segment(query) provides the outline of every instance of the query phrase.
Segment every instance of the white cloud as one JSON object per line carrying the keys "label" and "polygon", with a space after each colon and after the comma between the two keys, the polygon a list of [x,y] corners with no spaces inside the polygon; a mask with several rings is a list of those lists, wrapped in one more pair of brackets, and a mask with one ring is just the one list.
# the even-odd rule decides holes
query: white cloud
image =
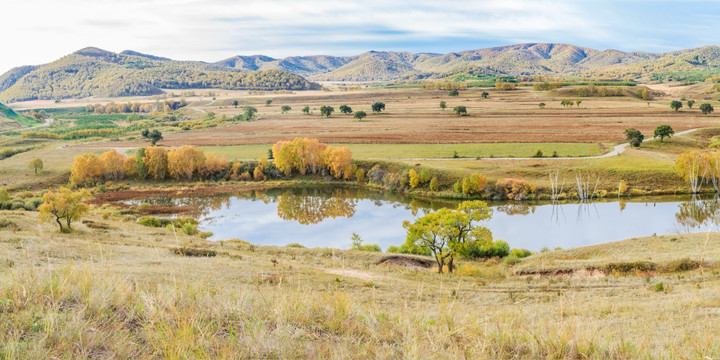
{"label": "white cloud", "polygon": [[[173,58],[215,61],[237,54],[263,54],[279,57],[294,55],[327,54],[347,55],[374,49],[445,52],[520,42],[563,42],[592,47],[612,47],[627,50],[653,50],[673,48],[682,40],[693,46],[703,45],[701,34],[712,34],[717,15],[689,17],[687,26],[647,24],[654,19],[672,19],[676,8],[689,8],[687,4],[663,4],[658,6],[645,2],[606,1],[492,0],[442,2],[425,0],[415,1],[346,0],[342,2],[289,0],[122,0],[27,0],[20,2],[10,2],[2,5],[3,17],[0,27],[5,49],[14,49],[0,56],[0,73],[14,66],[47,62],[86,46],[95,46],[114,51],[130,49]],[[667,40],[674,31],[683,32],[684,38]],[[684,31],[692,25],[693,33]]]}

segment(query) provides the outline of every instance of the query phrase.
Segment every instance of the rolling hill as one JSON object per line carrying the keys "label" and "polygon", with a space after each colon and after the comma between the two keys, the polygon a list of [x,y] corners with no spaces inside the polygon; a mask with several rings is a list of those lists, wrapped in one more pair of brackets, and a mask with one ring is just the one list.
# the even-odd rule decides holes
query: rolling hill
{"label": "rolling hill", "polygon": [[17,129],[23,127],[28,127],[40,125],[37,121],[31,118],[18,114],[14,111],[8,107],[0,103],[0,130],[4,130]]}
{"label": "rolling hill", "polygon": [[713,46],[662,53],[624,52],[617,50],[598,50],[566,44],[540,43],[529,43],[440,54],[381,51],[370,51],[356,56],[296,56],[278,59],[262,55],[236,56],[214,63],[194,61],[178,61],[128,50],[118,54],[92,47],[83,49],[45,65],[17,67],[0,76],[0,101],[7,102],[40,99],[60,99],[73,97],[150,95],[161,93],[163,88],[178,89],[207,88],[246,90],[306,90],[320,87],[310,81],[381,81],[435,79],[459,79],[469,74],[564,77],[570,76],[599,78],[656,80],[671,76],[675,80],[702,80],[713,75],[720,75],[720,47]]}
{"label": "rolling hill", "polygon": [[226,66],[195,61],[177,61],[131,51],[115,53],[96,48],[85,48],[45,65],[18,67],[0,76],[0,101],[8,102],[41,99],[57,99],[99,96],[109,97],[160,94],[162,88],[179,89],[206,88],[249,90],[304,90],[318,86],[299,76],[278,68],[256,71],[244,71]]}
{"label": "rolling hill", "polygon": [[281,59],[275,59],[265,56],[238,56],[215,63],[219,65],[251,70],[276,68],[295,73],[317,81],[383,81],[403,79],[442,78],[464,72],[470,69],[496,75],[590,76],[595,77],[638,77],[679,72],[720,72],[720,47],[710,46],[666,53],[624,52],[617,50],[598,50],[565,44],[529,43],[440,54],[418,54],[398,52],[370,51],[360,55],[344,57],[322,56],[292,57]]}

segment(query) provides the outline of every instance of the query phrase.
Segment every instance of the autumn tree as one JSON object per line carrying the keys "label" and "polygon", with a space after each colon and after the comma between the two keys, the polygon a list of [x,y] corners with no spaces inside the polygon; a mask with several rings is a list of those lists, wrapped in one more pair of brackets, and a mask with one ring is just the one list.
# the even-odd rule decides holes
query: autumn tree
{"label": "autumn tree", "polygon": [[201,178],[207,179],[215,175],[223,172],[229,168],[229,163],[227,159],[223,156],[219,156],[214,152],[209,152],[205,154],[205,158],[203,163],[199,164],[198,168],[198,172]]}
{"label": "autumn tree", "polygon": [[28,169],[33,170],[35,175],[39,175],[37,174],[43,170],[44,165],[42,160],[38,158],[36,158],[29,162]]}
{"label": "autumn tree", "polygon": [[414,189],[415,188],[420,184],[420,177],[418,173],[413,169],[410,169],[408,174],[409,182],[409,186]]}
{"label": "autumn tree", "polygon": [[437,177],[433,177],[430,181],[429,183],[429,187],[430,191],[438,191],[439,188],[438,181]]}
{"label": "autumn tree", "polygon": [[168,174],[173,178],[177,180],[185,179],[186,180],[192,180],[193,176],[198,173],[199,166],[204,163],[205,157],[203,151],[194,149],[192,146],[185,146],[171,150],[167,155],[167,164]]}
{"label": "autumn tree", "polygon": [[678,172],[689,184],[692,193],[699,193],[706,176],[711,169],[709,156],[695,151],[681,153],[676,160],[675,167]]}
{"label": "autumn tree", "polygon": [[115,150],[111,150],[102,154],[99,160],[102,171],[103,177],[107,180],[113,180],[124,179],[126,171],[125,166],[126,155],[120,153]]}
{"label": "autumn tree", "polygon": [[320,111],[322,116],[325,116],[329,118],[330,115],[334,112],[334,108],[331,106],[321,106]]}
{"label": "autumn tree", "polygon": [[75,156],[71,169],[71,175],[70,179],[71,183],[81,185],[93,185],[102,179],[102,167],[98,158],[94,153],[87,153],[76,157]]}
{"label": "autumn tree", "polygon": [[449,272],[453,273],[455,256],[466,247],[482,245],[492,243],[492,233],[486,228],[479,225],[480,221],[489,219],[492,215],[492,211],[484,201],[467,201],[462,203],[455,209],[443,208],[437,211],[428,213],[414,222],[405,221],[403,225],[407,231],[406,246],[411,247],[417,247],[428,249],[435,258],[438,268],[438,272],[442,273],[446,263]]}
{"label": "autumn tree", "polygon": [[359,121],[363,121],[361,120],[367,116],[367,114],[363,111],[357,111],[356,113],[355,111],[354,118],[357,119]]}
{"label": "autumn tree", "polygon": [[281,112],[284,114],[291,110],[291,107],[287,105],[283,105],[281,108]]}
{"label": "autumn tree", "polygon": [[[38,207],[40,220],[48,222],[54,221],[58,224],[60,232],[66,232],[71,230],[71,223],[78,219],[88,211],[88,205],[82,202],[91,195],[85,190],[73,191],[67,188],[63,187],[58,191],[49,191],[42,196],[42,204]],[[64,222],[66,227],[62,223]]]}
{"label": "autumn tree", "polygon": [[342,105],[339,107],[339,111],[344,114],[350,114],[353,112],[351,107],[350,107],[347,105]]}
{"label": "autumn tree", "polygon": [[329,146],[324,150],[323,156],[326,165],[331,175],[337,179],[345,177],[346,173],[351,170],[352,162],[352,154],[348,147],[335,147]]}
{"label": "autumn tree", "polygon": [[321,143],[316,139],[298,138],[291,141],[279,141],[274,145],[272,150],[276,167],[288,176],[295,170],[304,176],[308,171],[315,173],[323,168],[324,162],[323,158],[326,145]]}
{"label": "autumn tree", "polygon": [[166,177],[168,169],[168,155],[166,150],[164,147],[156,146],[146,147],[144,154],[143,162],[147,168],[147,174],[155,179],[161,180]]}
{"label": "autumn tree", "polygon": [[376,102],[371,105],[372,112],[375,113],[379,113],[385,110],[385,104],[381,102]]}
{"label": "autumn tree", "polygon": [[670,138],[674,134],[674,130],[668,125],[660,125],[655,129],[654,133],[654,137],[660,137],[660,141],[663,142],[663,139],[666,137]]}

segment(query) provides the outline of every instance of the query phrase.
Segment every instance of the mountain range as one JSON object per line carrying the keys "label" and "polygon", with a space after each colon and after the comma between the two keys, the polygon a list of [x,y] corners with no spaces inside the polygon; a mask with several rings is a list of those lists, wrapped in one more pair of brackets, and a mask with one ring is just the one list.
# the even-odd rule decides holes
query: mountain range
{"label": "mountain range", "polygon": [[474,74],[563,77],[567,76],[622,79],[632,79],[681,73],[711,75],[720,73],[720,47],[712,46],[661,53],[598,50],[566,44],[542,43],[527,43],[506,46],[439,54],[384,51],[372,51],[352,56],[295,56],[278,59],[263,55],[236,56],[213,63],[194,61],[179,61],[132,51],[115,53],[95,48],[85,48],[48,64],[15,68],[0,76],[0,101],[17,101],[37,99],[60,99],[70,97],[146,95],[160,93],[162,88],[182,89],[189,88],[251,89],[256,90],[305,90],[319,87],[311,81],[376,81],[444,79],[463,74]]}

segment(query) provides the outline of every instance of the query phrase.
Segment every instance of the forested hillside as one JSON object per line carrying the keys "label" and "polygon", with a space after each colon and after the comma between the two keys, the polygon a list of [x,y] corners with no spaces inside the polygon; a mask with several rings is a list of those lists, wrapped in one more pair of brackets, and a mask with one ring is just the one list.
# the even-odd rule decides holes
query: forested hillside
{"label": "forested hillside", "polygon": [[94,48],[86,48],[45,65],[34,67],[23,67],[14,69],[0,77],[0,101],[8,102],[41,99],[58,99],[96,96],[111,97],[158,94],[162,92],[161,88],[179,89],[200,88],[209,88],[243,90],[305,90],[317,86],[299,76],[279,69],[249,72],[230,68],[221,65],[192,61],[177,61],[128,51],[118,54]]}

